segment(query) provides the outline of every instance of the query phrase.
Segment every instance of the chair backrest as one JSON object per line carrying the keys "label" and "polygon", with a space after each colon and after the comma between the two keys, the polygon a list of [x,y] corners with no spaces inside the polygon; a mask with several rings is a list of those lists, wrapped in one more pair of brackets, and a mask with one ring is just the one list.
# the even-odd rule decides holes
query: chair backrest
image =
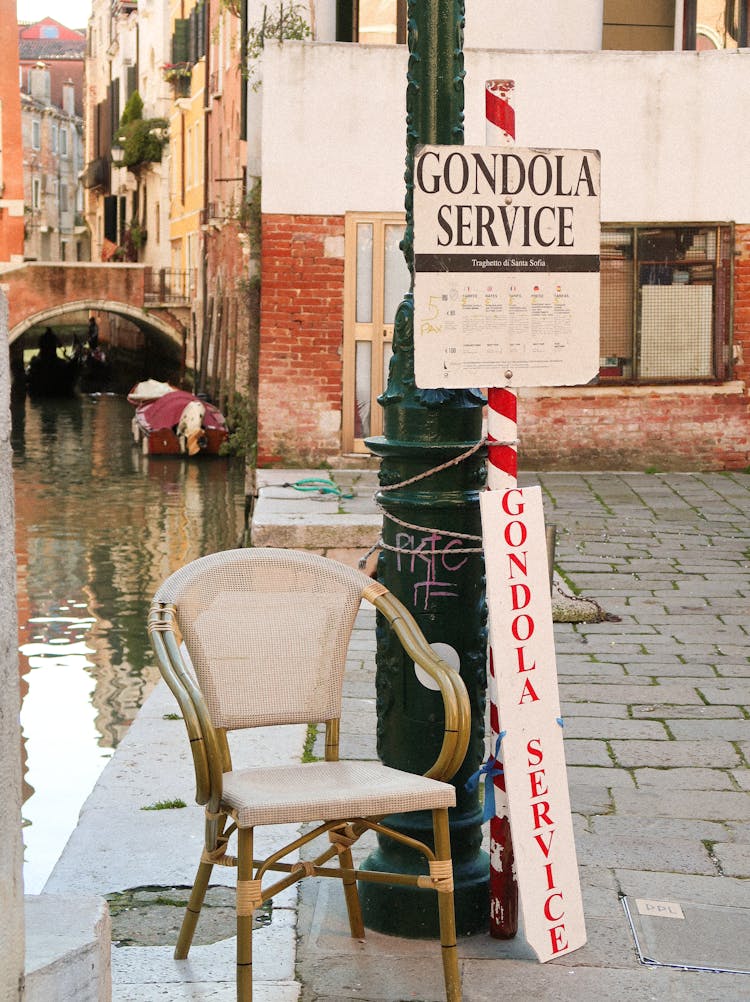
{"label": "chair backrest", "polygon": [[177,623],[214,726],[229,729],[267,725],[331,720],[340,716],[342,683],[348,644],[363,590],[373,582],[364,574],[336,561],[300,551],[266,548],[221,551],[193,561],[170,576],[157,591],[155,601],[174,606]]}

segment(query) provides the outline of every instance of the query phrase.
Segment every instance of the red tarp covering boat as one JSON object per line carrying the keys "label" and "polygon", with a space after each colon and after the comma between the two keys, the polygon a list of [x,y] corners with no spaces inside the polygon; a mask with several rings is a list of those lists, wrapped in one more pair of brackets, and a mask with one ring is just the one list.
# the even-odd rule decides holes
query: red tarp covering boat
{"label": "red tarp covering boat", "polygon": [[218,408],[186,391],[173,390],[156,399],[138,406],[133,421],[133,431],[136,442],[140,442],[145,454],[218,454],[221,444],[229,438],[225,420]]}

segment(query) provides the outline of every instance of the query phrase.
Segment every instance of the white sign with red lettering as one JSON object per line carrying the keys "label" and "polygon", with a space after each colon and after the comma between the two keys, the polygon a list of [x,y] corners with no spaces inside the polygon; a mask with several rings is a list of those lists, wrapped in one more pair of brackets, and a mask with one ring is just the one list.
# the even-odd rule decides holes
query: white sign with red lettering
{"label": "white sign with red lettering", "polygon": [[480,496],[486,566],[490,635],[495,673],[493,681],[502,737],[501,746],[518,885],[526,938],[541,962],[569,953],[587,942],[572,824],[563,745],[563,730],[558,691],[548,565],[541,491],[540,487],[483,492]]}

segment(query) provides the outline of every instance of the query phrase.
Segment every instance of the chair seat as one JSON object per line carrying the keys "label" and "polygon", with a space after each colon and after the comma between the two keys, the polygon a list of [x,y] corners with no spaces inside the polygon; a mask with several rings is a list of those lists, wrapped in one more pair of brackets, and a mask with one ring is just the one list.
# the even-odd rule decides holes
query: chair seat
{"label": "chair seat", "polygon": [[340,761],[236,770],[224,774],[222,804],[232,810],[239,827],[250,828],[257,825],[280,824],[309,821],[342,820],[395,813],[450,807],[455,806],[455,790],[452,785],[387,767],[378,762]]}

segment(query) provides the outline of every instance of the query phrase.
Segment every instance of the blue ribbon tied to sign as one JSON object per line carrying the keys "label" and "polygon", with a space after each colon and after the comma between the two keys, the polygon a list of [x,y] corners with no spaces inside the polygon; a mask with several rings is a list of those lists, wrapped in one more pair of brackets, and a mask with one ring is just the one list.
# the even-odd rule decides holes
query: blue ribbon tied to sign
{"label": "blue ribbon tied to sign", "polygon": [[470,776],[465,785],[465,789],[469,794],[476,790],[482,776],[484,776],[484,807],[482,819],[482,823],[489,821],[495,814],[495,803],[494,778],[504,774],[503,764],[499,759],[501,743],[507,731],[501,731],[498,735],[495,746],[494,752],[478,770]]}

